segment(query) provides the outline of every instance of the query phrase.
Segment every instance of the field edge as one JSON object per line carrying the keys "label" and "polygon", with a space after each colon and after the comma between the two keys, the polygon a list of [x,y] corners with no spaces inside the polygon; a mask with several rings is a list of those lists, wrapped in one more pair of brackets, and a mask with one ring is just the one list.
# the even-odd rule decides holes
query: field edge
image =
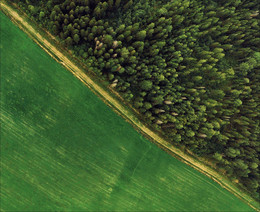
{"label": "field edge", "polygon": [[87,70],[87,75],[85,69],[78,65],[72,55],[64,49],[59,46],[57,40],[51,35],[48,32],[44,31],[27,19],[25,15],[20,13],[10,2],[3,0],[1,3],[1,11],[9,17],[11,21],[27,34],[35,42],[54,59],[61,64],[82,82],[104,102],[134,127],[138,131],[155,144],[176,158],[212,179],[224,188],[246,203],[255,210],[260,211],[258,203],[246,193],[241,192],[230,180],[216,172],[216,171],[196,158],[175,147],[145,125],[137,118],[137,111],[130,111],[134,108],[129,108],[121,103],[122,99],[119,95],[98,82],[98,80],[94,78],[96,76]]}

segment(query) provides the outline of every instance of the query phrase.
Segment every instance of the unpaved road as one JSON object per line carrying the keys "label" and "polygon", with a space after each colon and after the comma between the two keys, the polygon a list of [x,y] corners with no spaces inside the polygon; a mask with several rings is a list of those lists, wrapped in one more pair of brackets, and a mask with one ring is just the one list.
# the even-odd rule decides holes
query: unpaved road
{"label": "unpaved road", "polygon": [[136,118],[119,100],[111,96],[109,92],[104,89],[95,82],[81,69],[68,57],[64,54],[55,46],[49,42],[49,39],[53,39],[48,36],[44,37],[34,28],[29,24],[23,16],[19,14],[11,7],[5,2],[1,0],[1,9],[5,14],[9,16],[14,23],[24,31],[53,58],[71,72],[88,87],[95,93],[101,97],[103,101],[111,107],[118,113],[122,116],[143,134],[162,148],[166,150],[183,162],[194,168],[212,179],[239,198],[244,201],[254,209],[260,211],[257,205],[258,205],[251,197],[243,193],[227,179],[206,165],[194,158],[186,154],[179,149],[176,148],[161,137],[145,126],[139,121]]}

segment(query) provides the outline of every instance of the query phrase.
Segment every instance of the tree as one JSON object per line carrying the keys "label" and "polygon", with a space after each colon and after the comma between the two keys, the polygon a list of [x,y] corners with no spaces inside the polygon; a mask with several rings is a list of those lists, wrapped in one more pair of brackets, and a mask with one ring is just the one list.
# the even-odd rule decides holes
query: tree
{"label": "tree", "polygon": [[123,8],[124,10],[128,10],[133,4],[133,0],[129,0],[124,6]]}
{"label": "tree", "polygon": [[121,0],[115,0],[115,7],[118,8],[120,6]]}
{"label": "tree", "polygon": [[152,81],[148,80],[145,80],[140,83],[140,87],[142,90],[146,90],[147,91],[151,89],[153,85]]}
{"label": "tree", "polygon": [[187,137],[194,137],[195,135],[195,134],[192,130],[188,130],[186,133]]}
{"label": "tree", "polygon": [[226,151],[226,155],[229,157],[234,158],[238,156],[239,154],[240,156],[240,151],[237,149],[235,149],[231,147],[229,147]]}
{"label": "tree", "polygon": [[110,35],[105,35],[103,39],[104,40],[102,41],[110,46],[112,46],[113,42],[113,37]]}
{"label": "tree", "polygon": [[74,43],[79,43],[80,39],[79,35],[77,34],[76,34],[73,36],[73,40],[76,42]]}
{"label": "tree", "polygon": [[213,158],[214,158],[218,161],[222,161],[223,159],[221,154],[216,152],[213,156]]}
{"label": "tree", "polygon": [[132,46],[136,48],[138,52],[142,53],[144,48],[144,42],[140,41],[137,41],[135,42],[131,45],[134,45]]}
{"label": "tree", "polygon": [[136,34],[136,40],[143,41],[145,39],[146,35],[146,31],[144,30],[140,31]]}
{"label": "tree", "polygon": [[121,50],[121,52],[120,52],[122,57],[126,59],[127,59],[130,53],[129,52],[127,48],[125,47],[124,46]]}
{"label": "tree", "polygon": [[28,7],[32,15],[36,15],[37,11],[37,7],[36,9],[33,5],[29,5]]}
{"label": "tree", "polygon": [[97,17],[98,18],[100,18],[101,14],[101,10],[99,6],[97,6],[94,10],[93,15]]}
{"label": "tree", "polygon": [[71,46],[73,42],[73,41],[71,37],[67,37],[65,41],[65,42],[67,46]]}
{"label": "tree", "polygon": [[112,10],[113,6],[114,0],[108,0],[108,9],[111,10]]}
{"label": "tree", "polygon": [[153,96],[151,100],[153,101],[154,105],[158,104],[162,104],[164,100],[163,96],[159,95],[158,95],[154,97]]}
{"label": "tree", "polygon": [[176,134],[173,138],[173,142],[180,143],[181,141],[181,135],[180,134]]}
{"label": "tree", "polygon": [[151,103],[147,102],[144,102],[144,103],[143,107],[147,110],[151,109],[152,107]]}
{"label": "tree", "polygon": [[45,15],[45,14],[42,10],[39,15],[39,19],[42,20]]}
{"label": "tree", "polygon": [[247,170],[248,169],[248,165],[242,160],[240,159],[238,159],[234,161],[234,165],[239,169],[243,170]]}

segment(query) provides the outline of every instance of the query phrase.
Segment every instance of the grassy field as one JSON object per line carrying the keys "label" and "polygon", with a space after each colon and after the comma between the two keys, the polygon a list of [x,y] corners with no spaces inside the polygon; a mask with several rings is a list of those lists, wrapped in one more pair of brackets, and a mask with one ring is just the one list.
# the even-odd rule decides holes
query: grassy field
{"label": "grassy field", "polygon": [[157,210],[200,211],[251,211],[250,207],[210,179],[172,157],[144,138],[119,116],[108,107],[77,79],[52,59],[32,41],[5,16],[1,13],[1,105],[1,209],[6,211],[73,210],[144,210],[148,211]]}

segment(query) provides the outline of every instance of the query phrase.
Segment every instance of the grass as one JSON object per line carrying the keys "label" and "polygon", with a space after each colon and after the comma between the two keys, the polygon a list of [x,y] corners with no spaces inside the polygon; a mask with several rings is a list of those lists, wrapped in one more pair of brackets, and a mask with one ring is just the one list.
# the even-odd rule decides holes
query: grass
{"label": "grass", "polygon": [[73,210],[141,210],[215,211],[251,211],[250,207],[210,179],[195,170],[175,159],[144,138],[119,116],[115,113],[78,80],[50,57],[9,20],[1,13],[1,101],[1,209],[6,211]]}

